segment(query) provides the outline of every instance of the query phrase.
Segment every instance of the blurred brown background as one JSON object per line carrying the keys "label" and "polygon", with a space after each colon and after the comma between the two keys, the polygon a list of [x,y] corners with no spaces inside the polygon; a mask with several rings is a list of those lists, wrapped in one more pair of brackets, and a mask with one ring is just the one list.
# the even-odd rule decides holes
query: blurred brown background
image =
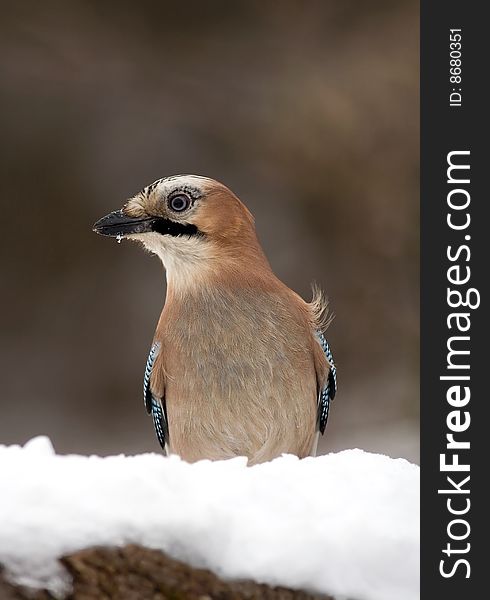
{"label": "blurred brown background", "polygon": [[275,271],[289,285],[308,299],[313,279],[326,290],[336,317],[328,333],[338,365],[340,388],[322,446],[324,452],[357,446],[418,461],[419,344],[418,292],[418,2],[399,0],[250,1],[177,2],[61,0],[1,2],[0,45],[1,91],[0,108],[3,154],[1,162],[1,237],[0,443],[22,443],[38,433],[49,434],[58,451],[107,454],[159,450],[142,398],[142,379],[146,356],[165,293],[164,273],[159,261],[129,242],[119,244],[91,233],[93,222],[150,182],[165,175],[191,172],[219,179],[233,189],[255,214],[259,236]]}

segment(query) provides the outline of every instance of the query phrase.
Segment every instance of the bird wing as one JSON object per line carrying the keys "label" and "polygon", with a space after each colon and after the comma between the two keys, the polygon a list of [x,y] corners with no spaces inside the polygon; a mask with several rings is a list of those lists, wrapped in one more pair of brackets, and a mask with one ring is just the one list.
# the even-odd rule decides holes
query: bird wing
{"label": "bird wing", "polygon": [[335,397],[337,390],[337,373],[333,355],[328,342],[324,335],[321,331],[317,331],[316,334],[317,339],[329,364],[329,371],[326,383],[319,391],[318,400],[318,426],[321,433],[323,436],[328,419],[330,404]]}
{"label": "bird wing", "polygon": [[152,371],[157,357],[160,351],[160,343],[155,341],[149,353],[146,364],[144,378],[144,401],[146,410],[152,417],[157,438],[163,450],[166,451],[166,446],[168,442],[168,425],[166,412],[165,397],[160,398],[156,397],[151,390],[150,383]]}

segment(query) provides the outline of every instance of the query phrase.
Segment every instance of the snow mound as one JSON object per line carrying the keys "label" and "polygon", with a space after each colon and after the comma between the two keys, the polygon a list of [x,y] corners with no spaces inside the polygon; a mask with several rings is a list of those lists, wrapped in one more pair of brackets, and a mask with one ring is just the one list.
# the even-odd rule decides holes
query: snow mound
{"label": "snow mound", "polygon": [[250,578],[258,582],[304,589],[363,600],[416,600],[419,595],[419,468],[405,461],[355,450],[300,460],[289,455],[264,464],[248,467],[244,458],[216,462],[202,461],[191,465],[177,458],[152,454],[106,457],[70,455],[56,455],[48,438],[38,437],[23,446],[0,446],[0,562],[15,583],[48,589],[62,596],[71,584],[56,558],[95,545],[113,546],[134,543],[160,550],[195,566],[208,568],[224,578]]}

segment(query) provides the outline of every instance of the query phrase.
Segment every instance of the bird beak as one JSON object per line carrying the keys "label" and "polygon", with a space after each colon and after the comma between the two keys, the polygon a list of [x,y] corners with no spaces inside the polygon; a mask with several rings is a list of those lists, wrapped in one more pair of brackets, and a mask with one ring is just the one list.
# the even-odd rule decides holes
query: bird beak
{"label": "bird beak", "polygon": [[152,231],[152,226],[155,221],[154,217],[136,218],[125,215],[121,209],[110,213],[96,222],[93,227],[93,231],[99,234],[112,237],[119,237],[131,234],[138,234]]}

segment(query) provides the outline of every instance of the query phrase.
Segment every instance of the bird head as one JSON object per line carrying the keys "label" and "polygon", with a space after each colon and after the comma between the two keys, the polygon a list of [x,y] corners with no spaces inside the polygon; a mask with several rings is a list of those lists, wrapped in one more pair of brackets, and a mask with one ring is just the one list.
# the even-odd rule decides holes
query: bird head
{"label": "bird head", "polygon": [[96,222],[93,229],[96,233],[121,239],[125,238],[140,241],[150,251],[159,256],[167,270],[187,270],[192,266],[197,266],[202,271],[204,266],[216,266],[216,262],[236,261],[253,254],[257,260],[266,261],[256,237],[253,217],[246,207],[226,186],[212,179],[191,175],[180,175],[157,180],[127,201],[121,209],[110,213]]}

